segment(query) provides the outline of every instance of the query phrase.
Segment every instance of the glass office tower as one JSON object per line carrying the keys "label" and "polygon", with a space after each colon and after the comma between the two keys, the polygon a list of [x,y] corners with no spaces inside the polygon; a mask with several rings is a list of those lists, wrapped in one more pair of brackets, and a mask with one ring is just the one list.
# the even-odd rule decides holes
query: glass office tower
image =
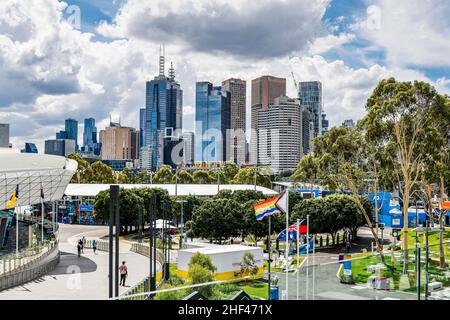
{"label": "glass office tower", "polygon": [[97,138],[97,129],[95,125],[95,119],[92,118],[84,119],[83,145],[85,153],[86,152],[90,152],[94,153],[98,143]]}
{"label": "glass office tower", "polygon": [[175,72],[172,66],[169,72],[169,78],[164,75],[164,57],[160,56],[160,74],[151,81],[146,83],[146,104],[145,111],[144,140],[140,155],[141,163],[141,167],[153,171],[165,164],[173,166],[173,160],[167,157],[171,154],[171,150],[174,146],[171,140],[179,138],[176,135],[182,130],[182,91],[179,83],[175,81]]}
{"label": "glass office tower", "polygon": [[78,121],[77,121],[73,119],[68,119],[66,120],[65,121],[65,131],[67,134],[67,139],[74,140],[75,142],[75,151],[79,150],[78,143]]}
{"label": "glass office tower", "polygon": [[219,86],[214,87],[210,82],[198,82],[196,85],[196,105],[195,162],[221,162],[226,161],[227,157],[226,152],[226,144],[227,130],[231,128],[230,107],[231,109],[230,93],[224,90]]}
{"label": "glass office tower", "polygon": [[311,114],[311,119],[313,130],[312,138],[314,138],[322,135],[322,121],[323,105],[322,90],[322,86],[321,82],[317,81],[312,81],[308,82],[299,82],[299,98],[301,102],[301,105],[307,107]]}

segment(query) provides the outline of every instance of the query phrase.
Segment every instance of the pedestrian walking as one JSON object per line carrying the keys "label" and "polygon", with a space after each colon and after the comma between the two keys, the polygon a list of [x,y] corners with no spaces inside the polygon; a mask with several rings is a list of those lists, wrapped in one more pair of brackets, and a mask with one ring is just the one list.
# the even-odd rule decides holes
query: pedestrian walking
{"label": "pedestrian walking", "polygon": [[82,253],[84,253],[84,251],[83,250],[86,245],[86,241],[87,243],[85,236],[83,236],[82,241]]}
{"label": "pedestrian walking", "polygon": [[92,245],[93,250],[94,254],[96,254],[97,246],[97,241],[95,240],[93,240]]}
{"label": "pedestrian walking", "polygon": [[82,239],[79,239],[78,244],[80,247],[81,253],[85,253],[83,251],[83,243]]}
{"label": "pedestrian walking", "polygon": [[350,253],[351,244],[349,240],[347,240],[346,245],[346,253]]}
{"label": "pedestrian walking", "polygon": [[77,245],[78,258],[79,257],[81,256],[81,246],[79,242]]}
{"label": "pedestrian walking", "polygon": [[126,276],[127,278],[128,273],[126,263],[125,261],[122,261],[122,265],[119,267],[120,275],[120,285],[125,286]]}

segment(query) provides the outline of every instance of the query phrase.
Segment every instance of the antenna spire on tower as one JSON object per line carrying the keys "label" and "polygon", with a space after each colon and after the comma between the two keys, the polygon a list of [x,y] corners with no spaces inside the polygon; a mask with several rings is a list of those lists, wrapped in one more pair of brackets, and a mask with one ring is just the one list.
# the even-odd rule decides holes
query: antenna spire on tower
{"label": "antenna spire on tower", "polygon": [[175,70],[173,66],[173,62],[171,62],[171,68],[169,70],[169,76],[170,80],[174,81],[175,79]]}
{"label": "antenna spire on tower", "polygon": [[160,67],[159,74],[160,76],[164,76],[165,74],[165,45],[163,44],[164,45],[160,45],[160,56],[159,63]]}

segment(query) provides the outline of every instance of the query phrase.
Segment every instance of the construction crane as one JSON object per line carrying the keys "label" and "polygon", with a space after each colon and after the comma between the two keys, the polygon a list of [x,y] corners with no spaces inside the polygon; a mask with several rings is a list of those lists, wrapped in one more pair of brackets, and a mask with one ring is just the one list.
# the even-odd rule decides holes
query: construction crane
{"label": "construction crane", "polygon": [[299,91],[298,84],[295,78],[294,72],[292,70],[291,73],[295,87],[297,91],[298,94]]}

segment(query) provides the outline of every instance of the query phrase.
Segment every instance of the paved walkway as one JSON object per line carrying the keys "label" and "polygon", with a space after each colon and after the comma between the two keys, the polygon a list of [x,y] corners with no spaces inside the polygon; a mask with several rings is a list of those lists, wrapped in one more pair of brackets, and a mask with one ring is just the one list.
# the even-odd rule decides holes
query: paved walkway
{"label": "paved walkway", "polygon": [[[82,300],[102,300],[108,298],[108,253],[99,251],[95,255],[91,249],[85,249],[81,257],[77,257],[76,243],[83,235],[88,239],[99,238],[108,234],[108,228],[103,226],[60,225],[60,245],[61,259],[59,265],[49,274],[24,285],[0,292],[0,300],[16,299],[27,300]],[[120,287],[121,294],[142,280],[148,275],[149,259],[145,257],[130,251],[130,243],[120,243],[120,261],[126,261],[129,275],[127,279],[126,287]]]}
{"label": "paved walkway", "polygon": [[[306,275],[306,268],[301,269],[299,276],[299,294],[298,299],[301,300],[366,300],[416,300],[415,294],[411,294],[399,292],[380,290],[375,290],[363,285],[353,285],[341,284],[336,274],[340,266],[338,262],[333,264],[323,265],[309,268],[308,277]],[[289,272],[288,281],[289,300],[297,300],[297,274]],[[285,273],[277,273],[279,279],[280,295],[281,299],[281,290],[285,289],[286,285]],[[313,289],[313,268],[315,268],[314,275],[314,292]],[[308,285],[306,280],[308,278]]]}

